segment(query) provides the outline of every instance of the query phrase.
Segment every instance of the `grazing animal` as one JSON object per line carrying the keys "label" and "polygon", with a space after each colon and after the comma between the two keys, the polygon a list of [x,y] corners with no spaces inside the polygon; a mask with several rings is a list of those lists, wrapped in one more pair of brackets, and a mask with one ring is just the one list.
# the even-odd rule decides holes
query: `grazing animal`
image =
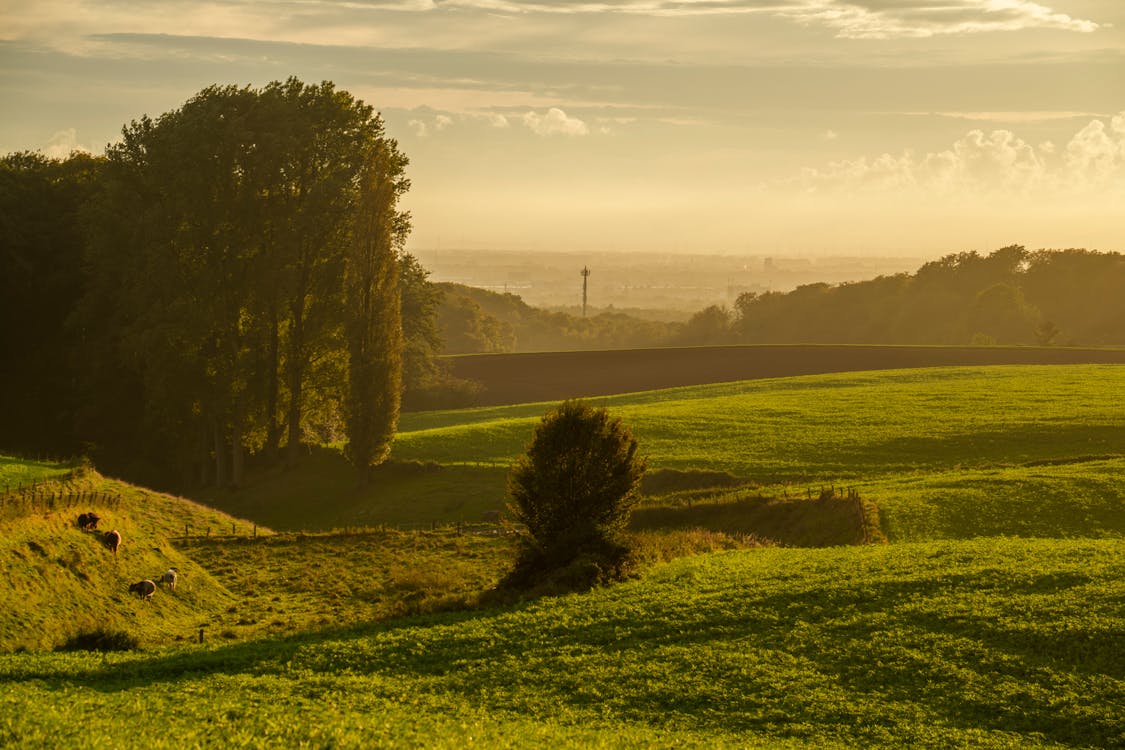
{"label": "grazing animal", "polygon": [[129,590],[132,593],[137,593],[142,600],[150,600],[156,591],[156,584],[148,579],[146,579],[130,585]]}
{"label": "grazing animal", "polygon": [[100,519],[98,515],[92,512],[79,514],[77,521],[79,527],[83,530],[92,530],[96,529]]}
{"label": "grazing animal", "polygon": [[105,533],[102,540],[104,545],[116,556],[121,542],[121,534],[116,529]]}
{"label": "grazing animal", "polygon": [[174,569],[168,569],[161,577],[159,582],[163,584],[167,584],[170,589],[175,591],[178,577],[178,572]]}

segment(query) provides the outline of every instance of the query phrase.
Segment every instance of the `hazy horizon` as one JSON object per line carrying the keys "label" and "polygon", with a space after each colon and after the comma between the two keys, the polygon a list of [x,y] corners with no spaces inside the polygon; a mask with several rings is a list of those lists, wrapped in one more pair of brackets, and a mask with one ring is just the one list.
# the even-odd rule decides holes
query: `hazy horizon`
{"label": "hazy horizon", "polygon": [[77,147],[99,153],[132,119],[169,112],[208,84],[263,84],[293,75],[309,82],[331,80],[379,109],[410,162],[411,190],[404,204],[415,216],[411,248],[486,248],[494,250],[703,253],[720,255],[933,257],[966,250],[987,252],[1002,246],[1125,250],[1125,4],[1082,0],[768,0],[621,0],[586,4],[544,0],[292,0],[137,3],[53,0],[0,9],[0,87],[8,114],[0,124],[0,151],[39,150],[58,157]]}

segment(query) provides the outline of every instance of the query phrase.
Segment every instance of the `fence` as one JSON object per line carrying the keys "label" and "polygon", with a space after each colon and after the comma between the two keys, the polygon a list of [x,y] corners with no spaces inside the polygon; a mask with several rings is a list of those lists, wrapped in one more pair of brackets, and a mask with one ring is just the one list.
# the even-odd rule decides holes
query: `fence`
{"label": "fence", "polygon": [[69,508],[88,510],[95,506],[115,509],[120,505],[121,496],[115,493],[99,492],[75,488],[69,479],[64,481],[52,480],[38,480],[27,484],[13,486],[5,483],[0,499],[0,518],[7,520],[31,515],[38,512],[48,512]]}

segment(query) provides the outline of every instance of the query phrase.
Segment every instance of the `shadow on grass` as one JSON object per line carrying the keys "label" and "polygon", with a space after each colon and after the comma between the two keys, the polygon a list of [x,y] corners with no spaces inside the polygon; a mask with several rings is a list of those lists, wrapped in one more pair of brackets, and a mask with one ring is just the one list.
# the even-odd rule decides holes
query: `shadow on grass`
{"label": "shadow on grass", "polygon": [[703,529],[730,534],[752,535],[787,546],[818,547],[861,544],[865,542],[863,510],[856,499],[832,495],[823,499],[782,500],[762,497],[745,497],[724,500],[694,501],[684,507],[656,506],[640,507],[633,512],[629,527],[633,531]]}
{"label": "shadow on grass", "polygon": [[[1017,625],[999,625],[982,616],[952,617],[957,604],[985,594],[1000,604],[1033,605],[1042,594],[1061,594],[1087,581],[1073,563],[1055,571],[1015,576],[1005,569],[914,574],[910,579],[856,576],[787,590],[715,588],[715,580],[699,591],[672,580],[655,581],[646,599],[628,594],[589,601],[579,610],[563,600],[437,614],[266,641],[117,658],[78,672],[36,668],[34,660],[14,679],[43,681],[50,689],[65,689],[76,684],[100,691],[118,691],[217,675],[285,675],[296,682],[317,675],[379,675],[419,680],[417,689],[481,702],[482,684],[491,685],[485,707],[510,710],[521,701],[520,686],[534,683],[540,712],[548,703],[613,713],[623,719],[657,725],[679,720],[724,731],[757,731],[776,736],[815,722],[831,725],[855,739],[892,725],[901,731],[915,720],[897,714],[894,706],[913,705],[913,716],[948,727],[1031,733],[1062,744],[1107,745],[1120,729],[1112,712],[1097,712],[1100,695],[1081,674],[1102,665],[1090,654],[1109,643],[1092,631],[1090,645],[1069,656],[1042,652],[1043,641],[1023,634]],[[585,682],[603,680],[607,666],[614,674],[608,693],[582,689]],[[1049,613],[1026,612],[1042,628]],[[1004,681],[1022,686],[1016,693],[1005,693]],[[1065,651],[1068,642],[1058,638],[1052,645]],[[666,680],[669,673],[682,676],[672,686]]]}
{"label": "shadow on grass", "polygon": [[280,531],[322,531],[349,526],[391,526],[415,527],[436,523],[481,521],[487,511],[503,509],[507,467],[486,464],[460,464],[442,465],[430,462],[392,461],[377,469],[370,485],[359,487],[354,471],[338,450],[318,446],[293,469],[268,469],[252,474],[244,487],[238,490],[212,490],[195,494],[193,498],[231,514]]}

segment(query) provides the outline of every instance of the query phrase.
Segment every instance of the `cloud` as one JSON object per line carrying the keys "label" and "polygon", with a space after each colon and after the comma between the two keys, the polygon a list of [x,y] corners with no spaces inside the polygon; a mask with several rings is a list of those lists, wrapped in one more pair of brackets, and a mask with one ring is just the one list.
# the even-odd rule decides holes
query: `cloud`
{"label": "cloud", "polygon": [[440,132],[452,125],[454,121],[452,117],[444,114],[437,114],[431,122],[416,118],[408,121],[407,124],[417,137],[421,138],[425,138],[434,133]]}
{"label": "cloud", "polygon": [[1101,120],[1092,121],[1075,135],[1066,146],[1064,156],[1067,174],[1071,181],[1081,184],[1086,183],[1102,186],[1124,181],[1122,174],[1125,170],[1125,110],[1112,118],[1108,126]]}
{"label": "cloud", "polygon": [[530,110],[522,116],[522,122],[535,133],[542,136],[557,135],[580,136],[588,135],[589,130],[585,122],[580,119],[568,116],[564,111],[555,107],[551,107],[544,116]]}
{"label": "cloud", "polygon": [[495,128],[504,129],[509,127],[509,121],[504,115],[497,113],[490,113],[487,117],[490,125]]}
{"label": "cloud", "polygon": [[90,149],[84,145],[78,143],[76,128],[69,128],[55,133],[41,150],[44,155],[51,158],[65,158],[75,151],[89,153]]}
{"label": "cloud", "polygon": [[1100,27],[1096,22],[1071,16],[1031,0],[848,0],[625,0],[594,2],[570,2],[566,0],[446,0],[441,6],[466,8],[511,14],[604,14],[609,13],[660,16],[746,15],[759,14],[785,18],[798,23],[822,25],[836,30],[839,37],[860,39],[919,38],[941,35],[1036,29],[1053,29],[1077,32],[1092,32]]}
{"label": "cloud", "polygon": [[1076,132],[1062,150],[1048,142],[1035,147],[1007,129],[969,131],[945,150],[918,155],[911,151],[833,162],[825,167],[804,170],[798,183],[809,192],[895,192],[912,191],[951,196],[996,193],[1022,195],[1034,192],[1055,194],[1113,190],[1125,190],[1125,115],[1124,111],[1108,120],[1093,120]]}
{"label": "cloud", "polygon": [[[1035,0],[604,0],[600,2],[557,0],[263,0],[251,3],[244,0],[165,0],[159,3],[139,3],[122,0],[43,0],[33,3],[10,3],[4,14],[6,40],[36,39],[65,50],[93,52],[110,47],[119,54],[124,44],[103,38],[107,33],[225,38],[338,46],[421,47],[419,33],[435,48],[454,49],[487,46],[489,41],[504,43],[530,30],[536,40],[550,34],[560,16],[641,16],[667,18],[758,16],[784,19],[799,25],[830,28],[838,37],[856,39],[913,38],[1038,29],[1089,33],[1103,27],[1098,21],[1072,16]],[[521,19],[521,24],[498,22],[498,16],[508,20]]]}

